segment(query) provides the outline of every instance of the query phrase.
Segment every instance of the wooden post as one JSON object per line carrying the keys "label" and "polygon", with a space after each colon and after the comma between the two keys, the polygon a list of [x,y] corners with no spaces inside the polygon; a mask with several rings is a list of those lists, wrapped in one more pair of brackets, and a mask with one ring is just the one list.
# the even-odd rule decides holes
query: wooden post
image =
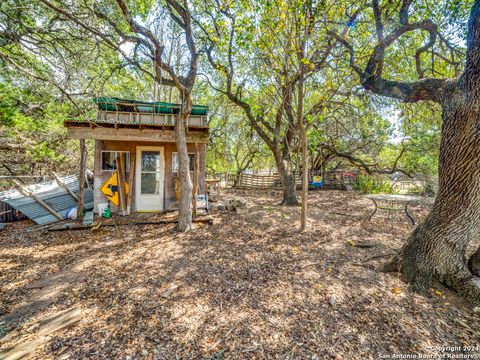
{"label": "wooden post", "polygon": [[118,195],[119,193],[119,199],[120,215],[124,216],[125,214],[126,216],[125,189],[125,184],[124,159],[124,153],[118,153],[116,160],[117,185]]}
{"label": "wooden post", "polygon": [[63,182],[55,172],[52,173],[52,174],[55,180],[59,186],[66,190],[66,192],[74,198],[77,203],[79,199],[77,195],[75,195],[71,189]]}
{"label": "wooden post", "polygon": [[129,215],[131,212],[131,205],[133,189],[133,182],[135,170],[135,154],[130,153],[130,162],[129,177],[128,184],[129,190],[128,188],[127,203],[127,214]]}
{"label": "wooden post", "polygon": [[192,192],[192,201],[193,209],[192,213],[193,217],[197,217],[197,203],[196,199],[198,190],[198,180],[199,156],[199,152],[198,145],[199,144],[195,143],[194,167],[193,185]]}
{"label": "wooden post", "polygon": [[85,143],[85,139],[80,139],[80,170],[78,184],[79,188],[78,192],[77,213],[77,218],[79,221],[83,221],[84,198],[84,188],[86,177],[86,160],[87,152]]}
{"label": "wooden post", "polygon": [[21,193],[33,199],[47,210],[59,220],[63,220],[64,218],[57,212],[52,208],[36,195],[32,192],[31,192],[20,184],[17,180],[12,180],[12,181],[18,188]]}

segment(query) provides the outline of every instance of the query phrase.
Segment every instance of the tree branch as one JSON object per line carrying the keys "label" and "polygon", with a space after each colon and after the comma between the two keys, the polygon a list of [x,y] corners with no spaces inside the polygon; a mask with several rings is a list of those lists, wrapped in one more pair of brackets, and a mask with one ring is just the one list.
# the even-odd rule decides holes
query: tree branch
{"label": "tree branch", "polygon": [[396,172],[399,172],[411,178],[413,176],[406,171],[398,168],[398,162],[405,152],[407,147],[403,147],[399,154],[395,160],[393,165],[391,169],[385,168],[379,168],[377,164],[368,164],[361,159],[355,156],[351,152],[347,153],[339,151],[333,146],[329,144],[319,144],[319,147],[327,150],[331,154],[337,157],[347,159],[351,164],[364,169],[369,175],[376,174],[392,174]]}

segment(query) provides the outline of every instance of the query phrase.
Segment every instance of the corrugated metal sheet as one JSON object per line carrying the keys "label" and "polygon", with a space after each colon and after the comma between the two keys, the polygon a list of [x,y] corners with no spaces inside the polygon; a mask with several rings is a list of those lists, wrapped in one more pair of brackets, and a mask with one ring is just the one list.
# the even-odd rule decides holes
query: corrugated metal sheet
{"label": "corrugated metal sheet", "polygon": [[[0,200],[8,204],[38,224],[43,225],[53,223],[59,221],[54,215],[33,199],[22,194],[17,190],[10,190],[0,193]],[[63,217],[67,214],[68,210],[77,206],[76,200],[53,180],[28,186],[25,187],[36,195]],[[79,184],[77,175],[71,175],[60,178],[64,184],[70,188],[76,194],[78,194]],[[85,189],[84,194],[85,208],[89,209],[93,208],[93,191],[90,189]]]}

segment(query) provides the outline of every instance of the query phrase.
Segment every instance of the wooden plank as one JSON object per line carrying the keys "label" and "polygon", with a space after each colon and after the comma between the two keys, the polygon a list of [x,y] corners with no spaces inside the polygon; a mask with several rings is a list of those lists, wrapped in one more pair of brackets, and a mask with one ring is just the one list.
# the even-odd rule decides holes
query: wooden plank
{"label": "wooden plank", "polygon": [[132,203],[133,186],[133,182],[135,170],[135,158],[136,154],[134,153],[130,153],[130,159],[129,178],[128,183],[129,187],[129,191],[127,197],[127,212],[128,216],[131,213]]}
{"label": "wooden plank", "polygon": [[68,186],[64,183],[63,182],[55,172],[52,172],[52,174],[54,178],[58,185],[64,189],[78,202],[78,198],[76,194],[75,195]]}
{"label": "wooden plank", "polygon": [[[178,218],[172,218],[168,219],[164,219],[148,221],[130,221],[126,223],[118,222],[105,223],[95,222],[89,225],[86,225],[75,223],[64,224],[59,226],[54,226],[47,229],[47,230],[52,232],[72,230],[84,230],[88,229],[97,230],[100,226],[105,227],[129,226],[134,225],[142,225],[165,224],[173,224],[178,222]],[[198,223],[213,224],[213,217],[206,215],[208,216],[200,216],[192,218],[192,223]]]}
{"label": "wooden plank", "polygon": [[124,157],[125,157],[124,153],[119,152],[116,159],[116,168],[118,189],[119,199],[120,215],[122,215],[123,216],[127,214],[126,210],[125,187],[125,182],[124,161]]}
{"label": "wooden plank", "polygon": [[[128,141],[143,141],[166,142],[175,142],[175,135],[173,130],[169,131],[150,129],[126,128],[114,128],[98,127],[94,128],[75,126],[67,126],[67,135],[69,138],[84,139],[109,140]],[[209,140],[208,132],[190,132],[186,137],[187,143],[199,143],[206,144]]]}
{"label": "wooden plank", "polygon": [[72,325],[77,322],[81,319],[81,309],[78,307],[74,307],[57,313],[42,321],[41,321],[38,335],[43,336],[48,335]]}
{"label": "wooden plank", "polygon": [[12,180],[12,181],[23,195],[24,195],[31,198],[36,201],[36,202],[42,206],[59,220],[65,219],[52,208],[41,199],[32,192],[25,188],[16,180]]}
{"label": "wooden plank", "polygon": [[58,331],[66,328],[76,323],[81,320],[81,311],[79,307],[74,307],[69,309],[59,312],[40,322],[40,327],[38,333],[34,335],[33,339],[22,342],[10,349],[0,353],[0,358],[7,360],[17,360],[24,359],[32,355],[35,351],[38,348],[48,340],[48,336]]}

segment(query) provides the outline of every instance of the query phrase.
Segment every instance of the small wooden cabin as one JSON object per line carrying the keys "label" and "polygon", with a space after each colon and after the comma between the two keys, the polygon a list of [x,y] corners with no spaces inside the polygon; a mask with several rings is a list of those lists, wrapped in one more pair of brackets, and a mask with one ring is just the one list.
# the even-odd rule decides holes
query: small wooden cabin
{"label": "small wooden cabin", "polygon": [[[125,168],[123,174],[127,184],[131,182],[131,195],[129,211],[152,212],[174,208],[177,200],[175,186],[178,168],[178,154],[176,148],[174,130],[175,118],[179,115],[180,105],[162,102],[146,102],[114,98],[96,98],[97,108],[96,120],[87,121],[79,120],[65,122],[69,138],[95,140],[94,183],[94,201],[95,211],[98,211],[98,204],[107,202],[108,197],[100,190],[116,169],[116,161],[121,155]],[[206,146],[209,134],[207,118],[208,107],[204,106],[194,105],[186,127],[186,137],[190,160],[190,168],[193,182],[194,163],[198,164],[198,194],[204,194],[206,190],[205,180],[206,166]],[[118,211],[118,207],[111,205],[112,212]]]}

